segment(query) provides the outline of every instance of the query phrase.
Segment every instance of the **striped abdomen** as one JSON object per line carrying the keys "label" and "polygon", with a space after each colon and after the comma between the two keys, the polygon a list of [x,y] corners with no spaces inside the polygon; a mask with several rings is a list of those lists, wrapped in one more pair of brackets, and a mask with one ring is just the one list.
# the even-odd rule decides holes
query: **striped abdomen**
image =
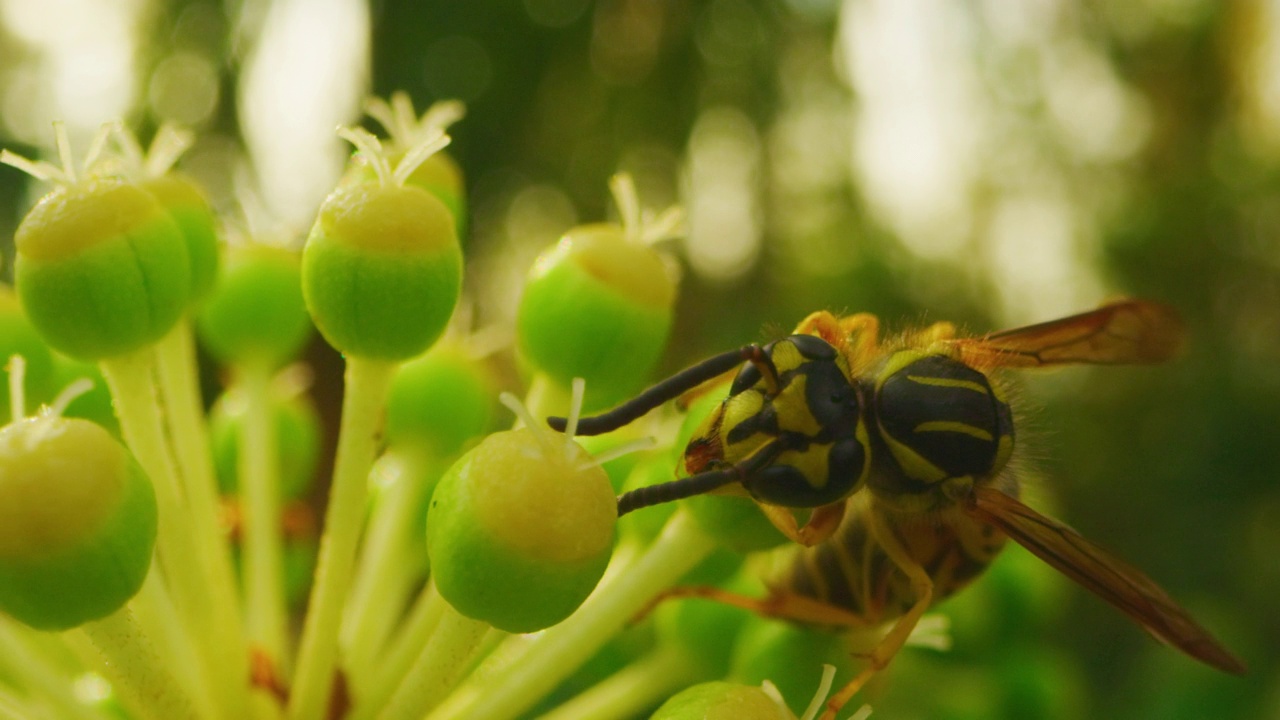
{"label": "striped abdomen", "polygon": [[852,498],[843,523],[830,539],[812,548],[797,548],[768,584],[774,591],[800,595],[853,612],[872,625],[896,618],[912,605],[916,599],[906,575],[893,564],[869,529],[866,514],[878,511],[884,521],[882,526],[894,532],[913,559],[925,569],[934,581],[934,603],[959,590],[983,571],[1004,545],[1006,537],[993,527],[972,520],[955,507],[935,513],[895,513],[882,506],[874,507],[875,499],[864,493]]}

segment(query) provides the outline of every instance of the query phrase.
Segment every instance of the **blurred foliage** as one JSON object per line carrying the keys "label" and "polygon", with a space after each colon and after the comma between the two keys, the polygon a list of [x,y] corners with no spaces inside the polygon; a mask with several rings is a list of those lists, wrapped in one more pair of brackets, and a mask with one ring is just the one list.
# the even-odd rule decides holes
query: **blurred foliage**
{"label": "blurred foliage", "polygon": [[[373,0],[371,92],[407,90],[419,105],[456,96],[469,104],[450,151],[465,170],[473,211],[469,271],[478,324],[509,322],[521,274],[535,254],[576,221],[600,219],[611,212],[605,180],[620,168],[636,175],[646,207],[690,204],[693,237],[687,247],[757,236],[758,250],[728,272],[685,270],[676,329],[663,368],[670,371],[714,351],[779,334],[814,309],[876,312],[893,329],[924,319],[952,319],[978,332],[1084,309],[1114,293],[1163,300],[1185,314],[1190,338],[1184,358],[1160,368],[1075,369],[1025,379],[1023,445],[1038,503],[1151,574],[1250,663],[1248,678],[1225,678],[1153,643],[1121,616],[1075,587],[1058,593],[1033,616],[991,593],[1025,596],[1003,565],[949,604],[959,623],[979,622],[987,638],[960,632],[954,652],[908,651],[871,702],[883,717],[1259,717],[1280,715],[1280,482],[1280,116],[1275,108],[1280,18],[1260,0],[1218,4],[1202,0],[1036,4],[1020,27],[1001,3],[965,4],[960,23],[941,32],[966,51],[977,115],[936,118],[933,127],[976,126],[982,138],[946,191],[961,210],[941,251],[925,251],[937,228],[895,218],[859,161],[870,156],[856,135],[879,97],[843,60],[850,37],[891,15],[886,0],[698,0],[681,4],[638,0],[535,0],[462,3]],[[148,4],[136,66],[143,83],[176,48],[194,48],[216,59],[217,105],[197,123],[203,135],[235,144],[241,36],[258,3],[177,2]],[[1011,196],[1046,188],[1064,217],[1072,265],[1023,274],[1016,258],[1056,257],[1036,245],[1045,225],[1013,226],[1017,253],[999,244],[997,221]],[[25,152],[17,125],[47,127],[48,117],[18,121],[17,84],[34,52],[9,36],[0,44],[3,144]],[[1064,116],[1059,92],[1093,93],[1120,92],[1121,150],[1086,148],[1088,138],[1107,134],[1105,115]],[[7,240],[29,202],[24,178],[0,171],[0,235]],[[718,169],[747,164],[730,182],[737,226],[701,211]],[[914,93],[911,72],[944,73],[932,90],[951,94],[954,67],[899,67],[890,58],[869,72]],[[222,206],[231,204],[233,172],[194,165]],[[144,128],[159,125],[156,108],[139,99],[130,120]],[[722,155],[696,155],[717,131],[728,140]],[[939,2],[915,1],[921,33]],[[192,17],[214,19],[192,35]],[[1015,549],[1000,562],[1026,565]],[[1037,584],[1062,581],[1028,571]]]}

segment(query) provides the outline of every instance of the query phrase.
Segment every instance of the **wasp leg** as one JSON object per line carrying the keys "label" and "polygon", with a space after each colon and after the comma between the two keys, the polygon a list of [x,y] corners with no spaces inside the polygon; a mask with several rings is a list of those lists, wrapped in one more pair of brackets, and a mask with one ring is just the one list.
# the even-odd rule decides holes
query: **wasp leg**
{"label": "wasp leg", "polygon": [[798,526],[795,517],[789,508],[761,503],[757,503],[765,517],[785,536],[792,541],[806,547],[812,547],[828,539],[837,529],[844,517],[846,502],[842,500],[837,502],[815,508],[804,526]]}
{"label": "wasp leg", "polygon": [[956,335],[956,329],[953,323],[944,321],[934,323],[927,327],[911,333],[907,336],[908,344],[919,347],[926,347],[935,343],[954,339]]}
{"label": "wasp leg", "polygon": [[816,335],[841,351],[851,367],[861,367],[879,354],[879,319],[870,313],[860,313],[840,318],[827,311],[818,311],[808,315],[797,327],[794,333]]}
{"label": "wasp leg", "polygon": [[897,620],[868,656],[868,666],[835,694],[828,699],[826,710],[819,720],[836,720],[837,714],[876,673],[886,668],[903,646],[932,602],[933,583],[927,571],[911,557],[893,530],[887,526],[879,514],[873,512],[867,514],[869,530],[890,560],[906,574],[916,595],[916,600],[910,609]]}
{"label": "wasp leg", "polygon": [[645,616],[661,602],[684,598],[700,598],[750,611],[760,616],[815,625],[854,629],[871,627],[872,623],[857,613],[815,599],[772,588],[766,598],[757,598],[710,586],[689,586],[669,589],[656,597],[637,618]]}

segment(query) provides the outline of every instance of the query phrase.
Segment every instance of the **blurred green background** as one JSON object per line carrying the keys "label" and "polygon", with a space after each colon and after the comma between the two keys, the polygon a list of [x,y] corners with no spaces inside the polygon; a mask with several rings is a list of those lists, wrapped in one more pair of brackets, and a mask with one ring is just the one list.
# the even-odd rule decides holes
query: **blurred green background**
{"label": "blurred green background", "polygon": [[[510,327],[522,277],[534,256],[568,227],[612,214],[606,179],[620,169],[634,174],[647,209],[680,202],[689,210],[689,238],[670,246],[683,275],[678,324],[663,367],[672,370],[716,350],[775,336],[815,309],[876,312],[893,329],[932,319],[952,319],[977,332],[1068,315],[1120,294],[1156,299],[1179,307],[1191,332],[1186,356],[1164,367],[1075,369],[1025,378],[1023,439],[1032,501],[1148,572],[1250,664],[1248,678],[1224,677],[1152,642],[1118,613],[1011,549],[988,578],[949,604],[957,626],[954,652],[904,654],[875,705],[877,717],[1021,717],[1280,718],[1280,246],[1280,6],[1258,0],[951,2],[944,0],[696,0],[494,0],[490,2],[267,0],[208,2],[0,0],[0,144],[30,156],[49,152],[51,120],[64,119],[79,149],[101,122],[123,116],[146,136],[166,119],[195,127],[202,137],[180,166],[203,181],[236,226],[253,233],[297,236],[336,177],[346,152],[332,128],[358,120],[363,96],[406,89],[420,106],[451,97],[469,104],[451,151],[466,171],[470,201],[468,292],[475,327]],[[0,173],[0,233],[10,259],[12,228],[40,189],[7,169]]]}

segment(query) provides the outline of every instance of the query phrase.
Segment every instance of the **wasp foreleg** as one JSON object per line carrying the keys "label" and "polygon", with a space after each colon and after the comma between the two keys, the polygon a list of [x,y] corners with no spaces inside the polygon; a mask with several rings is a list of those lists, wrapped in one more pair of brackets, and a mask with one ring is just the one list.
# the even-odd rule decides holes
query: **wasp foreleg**
{"label": "wasp foreleg", "polygon": [[774,526],[791,541],[807,547],[812,547],[830,538],[845,516],[846,501],[842,500],[837,502],[815,508],[804,526],[799,526],[793,513],[789,508],[763,503],[757,503],[761,511]]}

